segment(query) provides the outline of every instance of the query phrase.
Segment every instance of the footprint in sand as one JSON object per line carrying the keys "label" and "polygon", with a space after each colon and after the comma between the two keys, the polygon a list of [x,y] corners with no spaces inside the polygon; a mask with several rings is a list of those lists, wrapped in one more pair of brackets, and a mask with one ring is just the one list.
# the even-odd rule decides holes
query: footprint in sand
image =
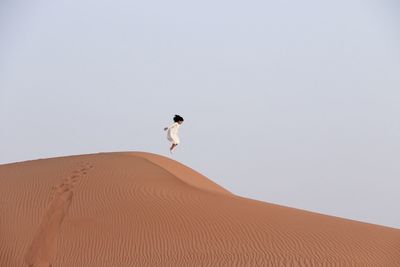
{"label": "footprint in sand", "polygon": [[57,239],[63,220],[67,213],[72,201],[74,184],[78,181],[81,175],[86,175],[88,170],[94,166],[88,164],[89,166],[78,170],[74,170],[72,176],[64,179],[61,184],[53,187],[50,203],[42,219],[41,223],[35,236],[25,255],[25,262],[28,267],[51,267],[51,262],[54,261],[57,251]]}
{"label": "footprint in sand", "polygon": [[73,194],[70,185],[65,184],[61,184],[55,191],[53,200],[50,203],[42,220],[38,230],[32,242],[25,255],[25,263],[30,267],[51,267],[51,263],[55,258],[57,250],[57,239],[63,220],[67,213],[71,203]]}

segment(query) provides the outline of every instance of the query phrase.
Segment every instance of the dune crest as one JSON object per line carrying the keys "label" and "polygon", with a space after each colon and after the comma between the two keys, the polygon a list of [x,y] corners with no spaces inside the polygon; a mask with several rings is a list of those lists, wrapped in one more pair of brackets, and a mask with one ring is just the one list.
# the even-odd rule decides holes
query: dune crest
{"label": "dune crest", "polygon": [[290,208],[236,196],[197,172],[173,160],[154,154],[142,152],[117,152],[53,158],[0,165],[0,267],[28,266],[35,267],[59,266],[63,267],[140,266],[400,266],[400,230]]}
{"label": "dune crest", "polygon": [[208,178],[192,169],[180,163],[169,158],[165,157],[155,154],[144,152],[136,152],[131,154],[132,156],[144,158],[156,164],[184,182],[188,184],[199,188],[205,190],[219,193],[223,194],[232,195],[229,191],[210,180]]}

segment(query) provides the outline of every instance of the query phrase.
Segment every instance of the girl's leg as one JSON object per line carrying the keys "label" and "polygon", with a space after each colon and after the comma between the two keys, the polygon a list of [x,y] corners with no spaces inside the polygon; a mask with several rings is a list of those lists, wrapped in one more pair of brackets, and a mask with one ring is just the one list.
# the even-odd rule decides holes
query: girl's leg
{"label": "girl's leg", "polygon": [[172,150],[178,145],[173,143],[170,148],[171,153],[172,151]]}

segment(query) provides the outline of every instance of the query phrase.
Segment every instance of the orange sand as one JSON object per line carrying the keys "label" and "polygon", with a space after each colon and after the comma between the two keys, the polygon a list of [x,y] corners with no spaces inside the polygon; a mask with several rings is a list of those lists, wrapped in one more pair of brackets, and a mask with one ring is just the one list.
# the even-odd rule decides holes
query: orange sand
{"label": "orange sand", "polygon": [[361,266],[393,267],[400,266],[400,230],[318,214],[248,199],[234,195],[193,170],[173,160],[153,154],[136,152],[132,153],[106,153],[39,160],[0,165],[0,267],[30,266],[35,267],[78,267],[179,266]]}

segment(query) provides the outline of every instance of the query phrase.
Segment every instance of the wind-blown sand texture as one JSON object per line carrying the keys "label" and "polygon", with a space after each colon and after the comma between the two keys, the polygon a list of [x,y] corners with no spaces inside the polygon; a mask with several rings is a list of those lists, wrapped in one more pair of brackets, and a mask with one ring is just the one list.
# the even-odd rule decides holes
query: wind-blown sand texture
{"label": "wind-blown sand texture", "polygon": [[195,171],[175,161],[158,155],[139,152],[119,152],[54,158],[0,165],[0,267],[30,266],[35,267],[81,267],[176,266],[360,266],[394,267],[400,266],[400,230],[391,228],[323,215],[253,200],[234,195]]}

